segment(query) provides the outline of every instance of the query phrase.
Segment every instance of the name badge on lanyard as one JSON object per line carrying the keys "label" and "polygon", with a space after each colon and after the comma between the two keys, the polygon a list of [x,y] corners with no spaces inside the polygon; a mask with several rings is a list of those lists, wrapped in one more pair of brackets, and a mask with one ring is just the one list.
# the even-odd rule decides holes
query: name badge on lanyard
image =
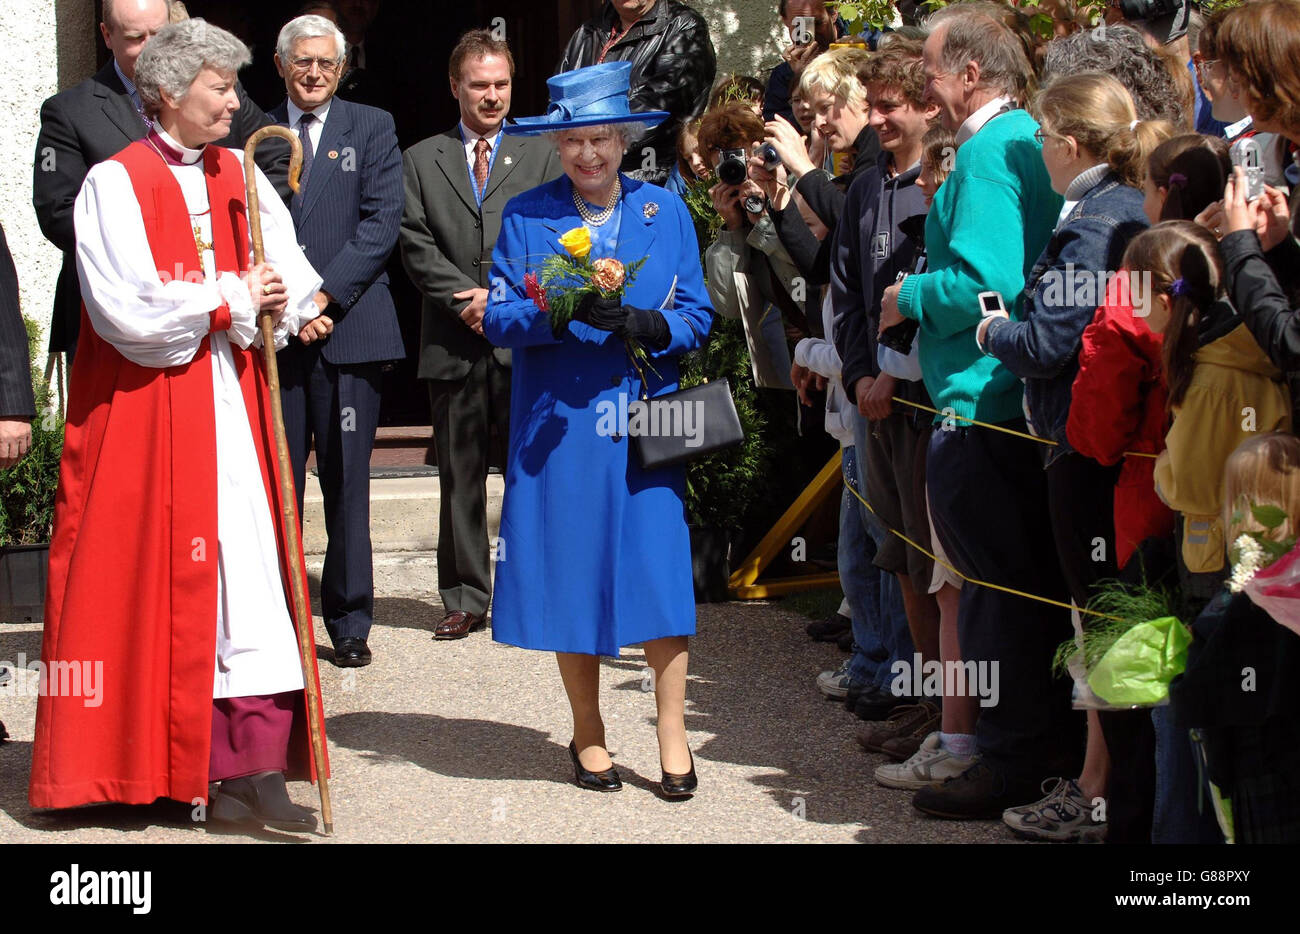
{"label": "name badge on lanyard", "polygon": [[[471,191],[475,196],[476,202],[481,208],[488,184],[490,184],[492,172],[505,136],[498,130],[496,145],[492,146],[489,161],[489,171],[481,191],[475,178],[472,164],[467,161],[467,169]],[[461,132],[462,141],[468,144],[464,137],[463,129]],[[506,163],[510,164],[511,160],[507,158]]]}

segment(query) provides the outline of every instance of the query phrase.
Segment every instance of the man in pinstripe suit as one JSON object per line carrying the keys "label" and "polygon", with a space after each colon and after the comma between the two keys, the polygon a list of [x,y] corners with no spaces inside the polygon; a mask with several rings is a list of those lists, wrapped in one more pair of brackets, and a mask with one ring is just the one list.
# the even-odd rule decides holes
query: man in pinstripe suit
{"label": "man in pinstripe suit", "polygon": [[334,97],[345,62],[345,37],[328,19],[308,15],[293,20],[281,30],[275,60],[289,96],[270,116],[298,133],[303,142],[304,165],[300,190],[289,204],[303,250],[324,281],[316,303],[336,324],[327,340],[304,346],[293,343],[279,353],[283,409],[301,510],[306,458],[313,439],[324,502],[328,543],[321,583],[322,610],[339,667],[361,667],[372,660],[367,641],[373,618],[373,576],[369,519],[369,462],[379,418],[381,363],[405,356],[385,266],[397,241],[403,205],[402,163],[392,118],[387,112]]}

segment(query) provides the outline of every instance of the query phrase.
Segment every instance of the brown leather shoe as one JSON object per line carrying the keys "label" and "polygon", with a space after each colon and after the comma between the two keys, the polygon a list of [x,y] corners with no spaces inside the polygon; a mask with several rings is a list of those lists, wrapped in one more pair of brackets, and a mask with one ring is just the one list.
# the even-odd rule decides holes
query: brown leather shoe
{"label": "brown leather shoe", "polygon": [[482,629],[485,625],[486,621],[484,616],[474,614],[459,610],[447,613],[434,630],[434,638],[438,640],[447,640],[465,638],[470,632]]}

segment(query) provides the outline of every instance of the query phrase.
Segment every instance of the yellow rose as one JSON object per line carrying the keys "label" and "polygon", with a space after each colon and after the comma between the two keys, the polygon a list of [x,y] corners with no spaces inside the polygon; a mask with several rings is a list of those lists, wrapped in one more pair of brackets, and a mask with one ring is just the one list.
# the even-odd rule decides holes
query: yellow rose
{"label": "yellow rose", "polygon": [[579,260],[585,259],[591,251],[592,245],[590,232],[584,225],[567,232],[559,238],[559,242],[572,257]]}

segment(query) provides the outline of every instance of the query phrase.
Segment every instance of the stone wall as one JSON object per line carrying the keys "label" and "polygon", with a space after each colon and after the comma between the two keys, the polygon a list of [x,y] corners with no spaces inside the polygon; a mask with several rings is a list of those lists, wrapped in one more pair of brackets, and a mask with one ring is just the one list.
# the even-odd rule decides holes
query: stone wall
{"label": "stone wall", "polygon": [[0,47],[9,50],[8,66],[0,71],[0,212],[0,216],[18,272],[23,314],[40,322],[43,329],[48,329],[61,254],[41,235],[32,205],[33,158],[39,126],[39,108],[45,98],[88,77],[95,71],[96,38],[93,0],[4,0],[0,7]]}
{"label": "stone wall", "polygon": [[753,75],[765,81],[768,72],[779,62],[782,45],[788,42],[788,37],[778,17],[776,0],[686,0],[703,14],[709,23],[711,35],[718,55],[718,74],[732,73]]}

